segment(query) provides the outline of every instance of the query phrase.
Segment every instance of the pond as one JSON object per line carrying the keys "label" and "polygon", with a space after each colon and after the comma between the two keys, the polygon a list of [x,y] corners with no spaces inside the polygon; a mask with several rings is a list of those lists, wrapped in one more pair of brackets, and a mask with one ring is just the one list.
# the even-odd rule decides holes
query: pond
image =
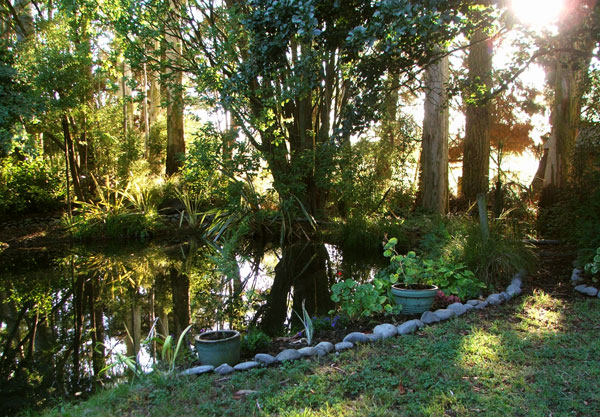
{"label": "pond", "polygon": [[8,415],[21,408],[46,405],[49,399],[84,396],[94,391],[101,382],[106,383],[124,372],[123,366],[111,366],[119,363],[116,357],[137,357],[144,369],[149,370],[157,359],[158,345],[169,333],[176,338],[190,323],[192,336],[206,330],[233,328],[243,330],[255,326],[272,336],[284,333],[295,316],[292,311],[301,312],[303,302],[311,315],[324,316],[335,307],[330,297],[332,284],[349,276],[359,281],[368,279],[373,273],[375,264],[384,260],[376,256],[344,255],[338,247],[320,242],[300,241],[282,246],[245,243],[233,246],[191,239],[183,242],[109,246],[72,246],[60,248],[10,249],[0,255],[0,341],[2,348],[0,367],[0,410]]}

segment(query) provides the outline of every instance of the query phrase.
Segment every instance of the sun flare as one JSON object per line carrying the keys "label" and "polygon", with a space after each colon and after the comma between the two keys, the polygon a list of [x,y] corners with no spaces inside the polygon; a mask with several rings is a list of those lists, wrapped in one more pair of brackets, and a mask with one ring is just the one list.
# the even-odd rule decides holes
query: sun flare
{"label": "sun flare", "polygon": [[564,6],[564,0],[511,0],[511,9],[519,20],[528,25],[542,28],[555,22],[561,13]]}

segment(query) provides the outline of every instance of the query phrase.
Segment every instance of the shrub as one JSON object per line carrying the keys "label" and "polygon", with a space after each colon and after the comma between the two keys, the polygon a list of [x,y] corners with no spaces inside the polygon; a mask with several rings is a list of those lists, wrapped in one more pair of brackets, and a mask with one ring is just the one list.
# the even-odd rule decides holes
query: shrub
{"label": "shrub", "polygon": [[490,288],[500,288],[517,272],[523,269],[531,270],[536,262],[536,257],[532,247],[515,236],[505,235],[499,231],[500,227],[499,223],[494,223],[487,240],[483,238],[478,226],[474,225],[469,230],[463,251],[463,260],[469,269]]}
{"label": "shrub", "polygon": [[[341,312],[353,321],[361,317],[368,317],[374,314],[386,311],[390,311],[394,308],[384,291],[378,290],[373,284],[369,283],[361,284],[352,279],[348,279],[337,283],[332,286],[332,294],[331,299],[338,304]],[[334,313],[331,310],[330,314]]]}
{"label": "shrub", "polygon": [[256,328],[250,328],[242,338],[241,341],[241,349],[243,353],[249,356],[262,350],[268,346],[271,342],[271,338],[264,332]]}
{"label": "shrub", "polygon": [[13,158],[7,158],[0,161],[0,215],[45,212],[55,210],[61,206],[64,191],[58,169],[49,167],[41,157],[37,157],[19,161]]}

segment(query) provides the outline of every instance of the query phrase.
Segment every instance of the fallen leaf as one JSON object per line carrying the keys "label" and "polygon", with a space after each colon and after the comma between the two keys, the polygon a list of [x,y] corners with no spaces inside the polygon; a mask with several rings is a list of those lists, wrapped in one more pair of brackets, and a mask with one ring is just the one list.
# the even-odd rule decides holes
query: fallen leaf
{"label": "fallen leaf", "polygon": [[406,394],[406,390],[402,383],[400,382],[397,389],[398,389],[398,393],[401,395],[402,395]]}
{"label": "fallen leaf", "polygon": [[240,399],[246,396],[247,395],[257,393],[257,391],[253,390],[239,390],[233,394],[233,398],[236,399]]}

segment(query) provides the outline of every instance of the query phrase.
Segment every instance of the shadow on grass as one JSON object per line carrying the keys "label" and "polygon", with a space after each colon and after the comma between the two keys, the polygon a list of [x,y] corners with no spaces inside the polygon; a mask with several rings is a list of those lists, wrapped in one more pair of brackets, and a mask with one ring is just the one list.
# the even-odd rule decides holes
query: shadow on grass
{"label": "shadow on grass", "polygon": [[241,416],[264,415],[291,416],[467,416],[474,415],[497,416],[588,416],[600,414],[600,326],[600,306],[597,300],[576,300],[571,304],[540,292],[495,309],[490,309],[425,329],[416,335],[391,339],[328,357],[320,362],[301,361],[267,369],[258,369],[228,377],[208,376],[159,380],[107,392],[75,408],[63,408],[57,415],[150,415]]}

